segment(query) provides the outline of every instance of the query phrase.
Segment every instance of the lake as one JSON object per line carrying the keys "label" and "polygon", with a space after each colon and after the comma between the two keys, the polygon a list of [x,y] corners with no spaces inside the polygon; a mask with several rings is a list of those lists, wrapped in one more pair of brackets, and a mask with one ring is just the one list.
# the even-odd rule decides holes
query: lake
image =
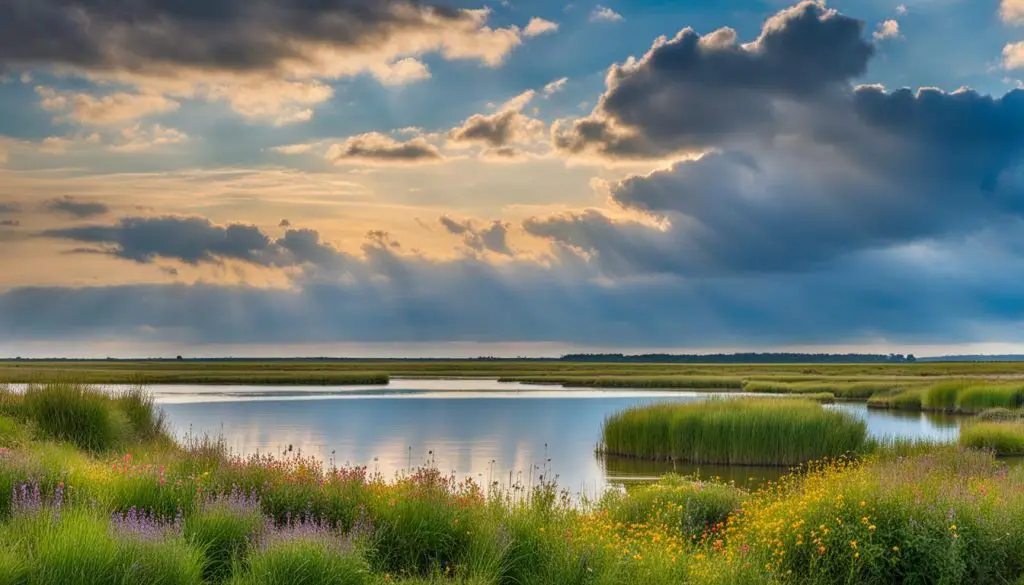
{"label": "lake", "polygon": [[[697,391],[565,389],[561,387],[500,383],[495,380],[449,380],[393,379],[389,386],[326,387],[210,386],[152,386],[152,391],[166,413],[176,435],[222,435],[235,454],[281,453],[288,449],[338,464],[364,465],[389,477],[415,466],[430,464],[461,477],[471,476],[484,485],[494,481],[529,484],[542,476],[557,477],[559,485],[576,493],[597,494],[611,483],[651,479],[674,469],[670,464],[601,458],[594,453],[605,417],[630,406],[661,401],[705,401],[711,394]],[[866,419],[871,435],[955,440],[959,424],[955,418],[924,414],[868,410],[864,404],[828,405]],[[773,469],[678,466],[674,471],[717,476],[747,484],[777,477],[782,470]]]}

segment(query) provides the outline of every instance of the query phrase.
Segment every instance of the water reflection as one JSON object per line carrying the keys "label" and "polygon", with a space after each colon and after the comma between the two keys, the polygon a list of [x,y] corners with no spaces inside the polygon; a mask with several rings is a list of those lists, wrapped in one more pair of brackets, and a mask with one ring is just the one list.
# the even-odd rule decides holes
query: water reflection
{"label": "water reflection", "polygon": [[[531,484],[542,475],[557,476],[560,485],[577,493],[596,494],[608,485],[653,478],[669,471],[715,476],[747,486],[782,475],[784,468],[695,467],[596,457],[594,451],[605,417],[630,406],[661,401],[698,401],[710,395],[701,392],[642,390],[570,390],[549,386],[507,385],[491,380],[395,380],[390,387],[324,388],[161,386],[153,388],[176,433],[223,435],[232,451],[243,454],[262,452],[280,453],[290,445],[298,451],[342,464],[364,465],[387,476],[427,463],[462,477],[470,476],[485,484],[492,482]],[[866,419],[871,435],[952,440],[957,436],[956,418],[869,410],[862,404],[830,405]]]}

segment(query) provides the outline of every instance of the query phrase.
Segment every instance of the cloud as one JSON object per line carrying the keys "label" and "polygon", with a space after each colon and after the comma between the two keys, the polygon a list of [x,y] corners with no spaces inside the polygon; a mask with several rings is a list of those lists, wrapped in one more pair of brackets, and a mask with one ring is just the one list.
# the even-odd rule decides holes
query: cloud
{"label": "cloud", "polygon": [[564,77],[550,82],[543,87],[543,92],[546,97],[564,90],[565,87],[568,81],[568,77]]}
{"label": "cloud", "polygon": [[132,94],[121,92],[98,97],[85,93],[62,93],[46,86],[37,86],[36,91],[41,98],[41,106],[44,110],[66,114],[66,118],[62,120],[84,125],[115,125],[133,121],[147,116],[169,113],[178,110],[180,103],[157,94]]}
{"label": "cloud", "polygon": [[65,214],[82,219],[108,214],[111,209],[105,204],[100,202],[90,201],[82,201],[69,196],[64,197],[47,201],[43,204],[43,208],[49,212]]}
{"label": "cloud", "polygon": [[315,144],[304,143],[306,144],[298,144],[284,145],[271,148],[270,150],[281,154],[294,155],[302,154],[310,152],[314,148]]}
{"label": "cloud", "polygon": [[422,138],[414,138],[408,141],[402,142],[377,132],[372,132],[350,138],[342,143],[332,145],[326,154],[326,159],[334,164],[367,164],[394,165],[442,162],[444,158],[439,149]]}
{"label": "cloud", "polygon": [[161,95],[168,99],[222,100],[250,120],[281,125],[310,119],[312,107],[329,99],[332,93],[323,81],[369,73],[388,85],[425,79],[430,74],[418,57],[436,53],[449,60],[474,60],[491,67],[500,66],[526,35],[544,24],[493,28],[487,25],[489,10],[466,10],[405,0],[343,0],[306,4],[282,0],[186,0],[170,3],[160,0],[139,0],[129,10],[114,0],[69,3],[64,0],[39,0],[24,5],[0,5],[0,68],[41,68],[84,77],[100,83],[111,82],[135,87],[143,94]]}
{"label": "cloud", "polygon": [[392,63],[388,63],[373,68],[373,74],[383,85],[403,85],[431,78],[431,74],[427,66],[420,60],[413,58],[404,58]]}
{"label": "cloud", "polygon": [[653,221],[616,220],[596,211],[530,219],[524,226],[527,231],[595,259],[610,274],[662,273],[697,276],[752,272],[783,272],[815,269],[851,253],[890,248],[934,238],[961,237],[993,223],[1013,223],[1024,213],[1024,183],[1020,176],[1020,161],[1024,151],[1024,91],[1015,90],[998,99],[967,90],[947,93],[935,89],[887,91],[877,86],[862,86],[812,126],[770,142],[752,141],[674,164],[671,168],[628,178],[610,187],[613,202]]}
{"label": "cloud", "polygon": [[161,216],[157,217],[126,217],[111,225],[93,225],[43,231],[42,237],[67,240],[100,246],[89,250],[142,264],[150,264],[160,260],[176,260],[190,265],[217,264],[230,260],[265,266],[289,267],[307,264],[327,267],[338,265],[344,256],[331,246],[321,241],[318,233],[311,230],[287,229],[283,237],[275,240],[266,234],[257,226],[238,223],[218,225],[203,217]]}
{"label": "cloud", "polygon": [[528,24],[523,30],[523,34],[528,37],[534,37],[555,32],[559,29],[559,25],[552,21],[537,17],[535,17],[530,20]]}
{"label": "cloud", "polygon": [[898,16],[902,16],[907,14],[908,13],[908,9],[906,5],[904,4],[900,4],[895,7],[895,12]]}
{"label": "cloud", "polygon": [[999,14],[1003,22],[1013,25],[1019,25],[1024,24],[1024,0],[1001,0],[1000,9]]}
{"label": "cloud", "polygon": [[872,34],[874,41],[879,41],[896,38],[900,38],[900,26],[897,20],[891,19],[880,22],[877,30]]}
{"label": "cloud", "polygon": [[589,17],[592,22],[619,22],[624,21],[624,17],[612,9],[602,5],[599,5],[594,8]]}
{"label": "cloud", "polygon": [[726,27],[702,36],[687,27],[671,39],[659,38],[642,58],[615,65],[607,73],[606,90],[592,114],[569,124],[557,123],[553,131],[555,146],[566,154],[616,158],[656,158],[688,152],[701,152],[731,138],[772,137],[784,116],[801,116],[801,106],[820,104],[864,72],[874,49],[862,37],[864,23],[807,0],[768,19],[759,37],[751,43],[740,45],[735,31]]}
{"label": "cloud", "polygon": [[[671,277],[630,279],[610,283],[570,256],[552,259],[550,265],[513,259],[497,266],[476,255],[446,261],[405,254],[381,242],[368,241],[360,258],[351,258],[333,272],[336,278],[298,276],[291,287],[261,288],[249,285],[187,284],[17,288],[0,293],[0,328],[8,340],[72,340],[104,338],[182,343],[247,343],[451,341],[554,341],[611,347],[756,347],[776,344],[907,343],[993,341],[1022,342],[1021,325],[1024,320],[1024,290],[1019,253],[1014,254],[1004,239],[1000,246],[981,239],[953,249],[941,245],[850,258],[820,271],[779,275],[749,274],[701,279]],[[1022,232],[1017,224],[1006,233]]]}
{"label": "cloud", "polygon": [[483,227],[477,227],[476,222],[468,219],[461,221],[457,221],[447,216],[440,216],[439,221],[446,231],[451,234],[461,236],[463,243],[467,248],[476,252],[482,252],[486,251],[505,256],[514,256],[515,252],[510,247],[507,240],[508,232],[511,226],[509,223],[496,220],[491,222]]}
{"label": "cloud", "polygon": [[21,205],[14,203],[0,203],[0,215],[7,214],[13,214],[21,212]]}
{"label": "cloud", "polygon": [[188,135],[179,130],[155,124],[147,128],[138,124],[122,129],[117,140],[108,146],[108,151],[126,153],[139,152],[166,146],[183,144],[189,140]]}
{"label": "cloud", "polygon": [[536,97],[536,91],[530,90],[513,98],[501,106],[495,114],[476,114],[468,118],[458,127],[451,130],[448,134],[448,142],[455,143],[483,145],[491,149],[504,149],[514,144],[532,144],[542,140],[547,127],[544,122],[525,115],[521,111]]}
{"label": "cloud", "polygon": [[1020,42],[1008,44],[1003,48],[1003,65],[1005,69],[1012,70],[1024,68],[1024,41]]}
{"label": "cloud", "polygon": [[21,225],[19,220],[12,220],[6,219],[4,220],[0,220],[0,227],[17,227]]}

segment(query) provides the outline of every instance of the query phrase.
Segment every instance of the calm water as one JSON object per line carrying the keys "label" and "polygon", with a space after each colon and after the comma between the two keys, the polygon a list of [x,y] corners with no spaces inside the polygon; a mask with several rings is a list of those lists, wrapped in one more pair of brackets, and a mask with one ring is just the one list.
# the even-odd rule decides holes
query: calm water
{"label": "calm water", "polygon": [[[680,391],[563,389],[559,387],[499,383],[493,380],[428,380],[394,379],[390,386],[340,387],[156,386],[152,389],[167,414],[175,433],[223,435],[231,449],[239,454],[280,453],[290,445],[296,450],[341,464],[365,465],[389,476],[411,467],[433,462],[441,470],[488,481],[529,481],[545,473],[572,491],[594,494],[612,482],[653,478],[673,468],[662,464],[595,457],[594,450],[605,417],[626,407],[660,401],[694,401],[707,399],[707,393]],[[872,436],[924,437],[949,440],[956,439],[957,420],[927,415],[870,411],[863,405],[834,405],[866,419]],[[677,467],[677,471],[716,475],[741,482],[779,475],[778,469]]]}

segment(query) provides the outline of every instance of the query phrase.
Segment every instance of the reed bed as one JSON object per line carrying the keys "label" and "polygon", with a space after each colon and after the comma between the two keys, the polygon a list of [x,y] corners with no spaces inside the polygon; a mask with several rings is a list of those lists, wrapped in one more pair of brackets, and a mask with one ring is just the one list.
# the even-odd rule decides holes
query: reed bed
{"label": "reed bed", "polygon": [[767,399],[729,399],[687,404],[659,404],[632,408],[608,418],[603,426],[600,450],[608,454],[660,460],[675,460],[702,464],[792,466],[825,457],[834,457],[863,450],[867,444],[866,423],[845,413],[823,409],[819,404],[807,401]]}
{"label": "reed bed", "polygon": [[983,421],[967,423],[961,427],[959,441],[960,445],[965,447],[990,450],[1001,456],[1024,456],[1024,421],[1019,420],[1008,422],[987,422]]}

